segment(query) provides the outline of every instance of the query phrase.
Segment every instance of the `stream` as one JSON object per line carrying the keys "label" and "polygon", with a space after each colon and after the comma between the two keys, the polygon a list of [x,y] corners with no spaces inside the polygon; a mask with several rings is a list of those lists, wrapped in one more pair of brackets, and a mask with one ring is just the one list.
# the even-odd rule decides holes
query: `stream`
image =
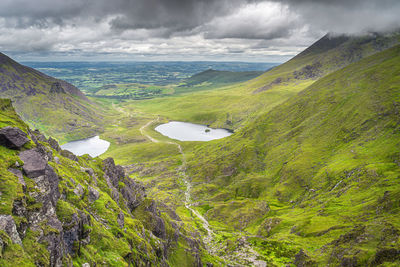
{"label": "stream", "polygon": [[147,138],[152,142],[157,143],[162,143],[174,145],[177,147],[182,157],[182,163],[178,170],[179,175],[186,187],[184,194],[185,195],[184,204],[187,209],[200,220],[203,227],[206,231],[207,235],[203,237],[203,241],[208,252],[213,255],[220,257],[225,261],[225,264],[236,266],[247,266],[237,262],[244,260],[252,266],[261,267],[267,266],[265,261],[258,260],[259,254],[252,248],[250,243],[247,242],[246,238],[241,238],[243,245],[238,251],[234,251],[236,255],[230,255],[234,253],[229,253],[223,256],[218,253],[222,248],[220,244],[218,244],[214,238],[215,233],[211,228],[209,223],[205,217],[201,215],[198,211],[192,208],[191,191],[192,186],[190,182],[190,178],[187,174],[187,165],[186,156],[181,145],[172,141],[162,141],[154,138],[145,132],[145,129],[151,125],[151,124],[159,122],[159,117],[155,119],[142,126],[140,129],[141,134]]}

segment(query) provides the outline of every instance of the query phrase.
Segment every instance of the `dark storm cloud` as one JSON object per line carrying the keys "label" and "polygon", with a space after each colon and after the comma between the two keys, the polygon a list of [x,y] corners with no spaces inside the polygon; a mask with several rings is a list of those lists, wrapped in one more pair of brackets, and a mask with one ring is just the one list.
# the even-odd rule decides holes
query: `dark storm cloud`
{"label": "dark storm cloud", "polygon": [[62,53],[86,53],[129,54],[143,56],[161,54],[190,55],[194,56],[199,55],[242,55],[248,58],[256,58],[265,55],[274,57],[294,55],[327,32],[346,33],[355,34],[370,31],[385,31],[400,28],[400,0],[0,0],[0,50],[17,51],[50,51]]}
{"label": "dark storm cloud", "polygon": [[28,24],[39,25],[43,25],[52,23],[63,24],[66,20],[76,18],[87,18],[100,19],[109,16],[116,16],[110,23],[113,28],[122,30],[143,28],[143,29],[166,28],[171,28],[179,31],[189,29],[197,26],[217,16],[221,16],[241,7],[244,4],[252,0],[111,0],[61,0],[5,0],[0,2],[0,16],[26,21],[20,25],[31,26]]}

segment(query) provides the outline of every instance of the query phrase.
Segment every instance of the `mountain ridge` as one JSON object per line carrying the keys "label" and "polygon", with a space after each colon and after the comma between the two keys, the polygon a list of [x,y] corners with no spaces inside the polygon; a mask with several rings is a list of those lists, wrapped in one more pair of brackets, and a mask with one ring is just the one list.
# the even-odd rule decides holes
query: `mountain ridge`
{"label": "mountain ridge", "polygon": [[0,53],[0,97],[12,99],[15,108],[25,121],[33,127],[41,130],[47,134],[54,136],[62,141],[69,140],[78,139],[94,135],[102,131],[101,113],[101,109],[98,105],[91,101],[76,87],[64,81],[50,77],[38,71],[20,64],[5,55]]}

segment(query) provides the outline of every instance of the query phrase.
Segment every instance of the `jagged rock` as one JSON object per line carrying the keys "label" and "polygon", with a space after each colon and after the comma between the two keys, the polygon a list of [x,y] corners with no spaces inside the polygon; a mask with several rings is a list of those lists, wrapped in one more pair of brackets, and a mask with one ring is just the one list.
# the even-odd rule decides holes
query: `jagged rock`
{"label": "jagged rock", "polygon": [[314,263],[310,258],[305,252],[302,248],[295,256],[294,265],[297,267],[304,267],[313,266],[314,264]]}
{"label": "jagged rock", "polygon": [[60,154],[65,157],[75,161],[78,162],[78,159],[76,155],[71,152],[67,150],[61,150]]}
{"label": "jagged rock", "polygon": [[64,94],[66,93],[60,82],[54,82],[51,86],[50,93],[64,93]]}
{"label": "jagged rock", "polygon": [[166,238],[166,233],[165,224],[163,220],[160,216],[160,212],[157,208],[157,203],[153,200],[151,200],[150,204],[145,207],[145,211],[151,212],[150,213],[152,224],[152,233],[157,237],[164,239]]}
{"label": "jagged rock", "polygon": [[399,250],[395,248],[385,248],[377,251],[374,259],[371,266],[377,266],[385,262],[393,262],[397,260],[400,260],[400,250]]}
{"label": "jagged rock", "polygon": [[34,143],[37,144],[38,144],[38,141],[43,142],[47,142],[46,138],[43,134],[42,135],[38,129],[34,130],[33,132],[29,130],[29,136],[31,137],[32,141],[36,142]]}
{"label": "jagged rock", "polygon": [[[124,199],[125,204],[131,211],[135,209],[143,200],[146,195],[145,192],[144,187],[138,183],[137,183],[128,177],[126,177],[123,167],[115,164],[113,158],[108,158],[103,161],[103,169],[105,173],[105,178],[109,186],[112,190],[112,197],[116,202],[119,195],[114,192],[118,187],[120,192]],[[126,185],[120,188],[120,182]]]}
{"label": "jagged rock", "polygon": [[90,202],[94,202],[95,201],[99,198],[100,194],[98,191],[90,186],[88,186],[88,192],[89,190],[88,198]]}
{"label": "jagged rock", "polygon": [[61,150],[61,149],[58,142],[54,139],[52,137],[49,137],[48,141],[47,139],[47,142],[50,146],[52,148],[58,152],[62,151]]}
{"label": "jagged rock", "polygon": [[80,197],[83,195],[84,191],[83,187],[79,184],[75,187],[75,188],[73,192],[74,192],[74,194]]}
{"label": "jagged rock", "polygon": [[22,243],[19,234],[18,234],[15,222],[12,216],[10,215],[0,215],[0,230],[6,232],[12,241],[14,243],[18,244],[22,246]]}
{"label": "jagged rock", "polygon": [[53,154],[51,150],[45,146],[39,143],[38,143],[35,149],[37,152],[41,154],[43,158],[47,161],[51,161],[53,157]]}
{"label": "jagged rock", "polygon": [[27,134],[23,132],[23,131],[16,127],[13,127],[7,126],[1,129],[0,130],[0,145],[7,147],[11,149],[19,149],[30,140],[27,138]]}
{"label": "jagged rock", "polygon": [[20,183],[23,187],[25,191],[26,188],[26,184],[21,171],[17,169],[9,168],[8,171],[12,173],[17,177],[18,177],[19,184]]}
{"label": "jagged rock", "polygon": [[[63,232],[63,239],[67,249],[68,253],[73,255],[77,253],[80,253],[80,249],[81,245],[87,245],[90,241],[90,230],[84,227],[84,225],[90,225],[91,221],[90,216],[79,210],[79,214],[73,214],[70,222],[64,222],[63,227],[64,231]],[[74,245],[75,242],[78,242],[78,246]]]}
{"label": "jagged rock", "polygon": [[30,178],[34,178],[45,174],[45,169],[47,165],[47,163],[40,153],[33,149],[29,150],[23,151],[19,154],[20,159],[24,162],[23,169],[24,173]]}
{"label": "jagged rock", "polygon": [[81,167],[81,170],[87,173],[92,179],[94,184],[97,186],[97,179],[96,175],[93,170],[92,168],[85,168]]}
{"label": "jagged rock", "polygon": [[122,211],[118,214],[117,218],[117,222],[121,229],[124,227],[124,215]]}

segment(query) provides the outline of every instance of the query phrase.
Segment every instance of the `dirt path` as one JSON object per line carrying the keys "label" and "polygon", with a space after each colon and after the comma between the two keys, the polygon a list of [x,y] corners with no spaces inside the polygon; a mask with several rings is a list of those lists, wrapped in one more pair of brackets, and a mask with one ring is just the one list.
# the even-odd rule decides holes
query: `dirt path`
{"label": "dirt path", "polygon": [[[240,240],[241,245],[239,247],[234,253],[228,253],[231,255],[223,255],[225,256],[218,255],[218,251],[222,249],[220,245],[215,243],[214,236],[215,234],[211,228],[208,221],[196,210],[192,208],[191,191],[192,186],[189,177],[186,172],[187,166],[186,156],[181,145],[172,141],[163,141],[154,138],[145,132],[145,129],[154,123],[159,122],[159,117],[151,121],[150,121],[141,127],[140,130],[141,134],[147,138],[152,142],[157,143],[162,143],[174,145],[177,147],[182,157],[182,163],[178,169],[179,175],[186,187],[184,203],[185,207],[190,210],[192,214],[200,220],[204,229],[207,231],[207,235],[203,237],[203,241],[205,244],[206,248],[210,254],[219,256],[226,261],[226,263],[232,264],[235,266],[249,266],[264,267],[268,265],[263,261],[257,260],[259,254],[252,248],[250,243],[247,242],[246,238],[242,237]],[[245,265],[242,263],[246,262]]]}

